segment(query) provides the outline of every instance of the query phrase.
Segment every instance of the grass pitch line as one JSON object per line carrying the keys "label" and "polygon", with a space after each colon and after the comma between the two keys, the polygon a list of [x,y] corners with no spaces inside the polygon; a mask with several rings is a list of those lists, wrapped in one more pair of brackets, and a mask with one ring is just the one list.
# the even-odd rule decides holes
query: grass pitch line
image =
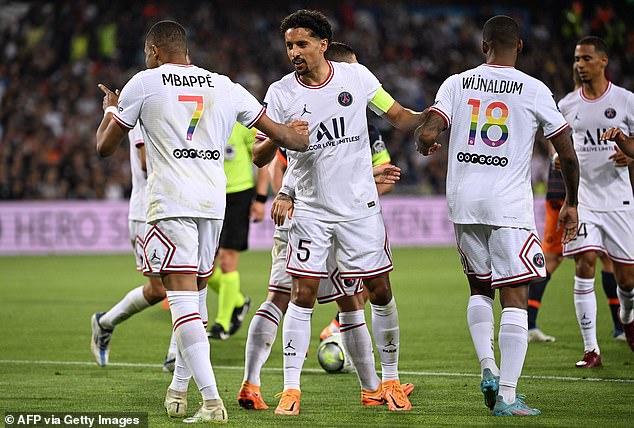
{"label": "grass pitch line", "polygon": [[[539,376],[523,375],[522,378],[530,379],[547,380],[599,382],[624,383],[634,383],[634,379],[593,378],[585,377],[545,376]],[[0,364],[22,364],[55,365],[95,366],[95,362],[77,361],[28,360],[0,360]],[[479,377],[479,374],[467,373],[433,372],[400,371],[399,375],[418,376],[455,377]],[[138,363],[118,363],[109,363],[108,366],[119,367],[133,367],[162,368],[162,364]],[[231,366],[213,365],[214,370],[244,370],[244,367],[238,366]],[[320,369],[310,368],[305,368],[301,371],[311,373],[323,373],[324,371]],[[261,370],[272,372],[283,372],[282,368],[271,367],[269,368],[265,367]]]}

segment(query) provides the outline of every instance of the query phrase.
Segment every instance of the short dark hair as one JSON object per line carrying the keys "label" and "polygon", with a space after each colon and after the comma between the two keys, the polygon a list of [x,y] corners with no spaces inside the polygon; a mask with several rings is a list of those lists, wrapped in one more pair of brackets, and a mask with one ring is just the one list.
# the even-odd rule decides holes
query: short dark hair
{"label": "short dark hair", "polygon": [[590,45],[594,46],[596,51],[608,55],[608,49],[606,44],[604,40],[596,36],[585,36],[578,41],[576,45]]}
{"label": "short dark hair", "polygon": [[187,39],[184,27],[175,21],[164,20],[156,23],[150,28],[146,37],[146,43],[149,45],[153,45],[172,52],[187,52]]}
{"label": "short dark hair", "polygon": [[324,14],[318,11],[301,9],[285,17],[282,21],[280,27],[282,34],[285,34],[288,29],[297,28],[305,28],[311,32],[314,37],[318,37],[320,39],[327,39],[328,43],[330,44],[332,40],[332,29],[328,20]]}
{"label": "short dark hair", "polygon": [[489,19],[485,24],[483,28],[483,41],[494,46],[498,46],[504,48],[512,48],[516,46],[520,39],[520,31],[519,26],[513,18],[503,15],[498,15]]}
{"label": "short dark hair", "polygon": [[337,62],[349,62],[355,54],[353,48],[346,44],[341,42],[333,42],[329,44],[327,49],[324,55],[326,59]]}

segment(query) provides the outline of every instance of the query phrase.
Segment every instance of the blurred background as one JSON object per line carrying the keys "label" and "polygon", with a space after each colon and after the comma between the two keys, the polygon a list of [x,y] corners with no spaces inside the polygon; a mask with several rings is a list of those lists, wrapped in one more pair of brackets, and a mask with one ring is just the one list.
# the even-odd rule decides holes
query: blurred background
{"label": "blurred background", "polygon": [[[175,19],[186,27],[190,41],[190,56],[194,64],[226,75],[245,86],[261,100],[269,84],[291,71],[279,27],[280,19],[298,8],[315,8],[324,12],[334,26],[334,39],[350,44],[357,52],[359,60],[375,73],[388,91],[403,105],[420,111],[429,105],[444,78],[484,62],[480,49],[482,24],[491,16],[502,12],[519,20],[525,44],[518,68],[547,83],[558,100],[572,89],[571,69],[575,42],[582,36],[591,34],[603,37],[610,48],[609,79],[630,90],[634,89],[634,0],[607,2],[553,1],[506,2],[496,5],[473,2],[347,0],[311,2],[181,1],[41,1],[25,2],[0,0],[0,200],[108,199],[125,201],[130,191],[128,151],[121,148],[113,158],[99,159],[95,151],[95,132],[102,116],[101,93],[95,85],[101,81],[111,88],[120,88],[135,73],[144,69],[143,39],[150,26],[160,19]],[[424,195],[443,195],[445,186],[446,152],[425,159],[415,153],[411,136],[395,131],[381,119],[370,114],[370,120],[381,129],[394,163],[402,168],[403,177],[395,192]],[[544,192],[549,162],[543,141],[538,142],[532,170],[536,194]]]}

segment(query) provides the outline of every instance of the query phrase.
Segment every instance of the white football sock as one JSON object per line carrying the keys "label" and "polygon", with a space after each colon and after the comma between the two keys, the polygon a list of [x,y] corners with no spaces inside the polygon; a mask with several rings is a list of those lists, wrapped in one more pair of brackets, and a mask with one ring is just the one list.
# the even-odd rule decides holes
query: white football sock
{"label": "white football sock", "polygon": [[[175,333],[172,331],[168,353],[176,355],[175,368],[170,388],[176,391],[187,391],[188,385],[191,378],[191,371],[189,370],[184,362],[182,355],[178,350]],[[208,314],[206,305],[207,291],[207,286],[203,289],[198,291],[199,307],[201,314],[201,319],[206,330],[208,322]],[[217,394],[217,387],[213,385],[212,390],[215,388]]]}
{"label": "white football sock", "polygon": [[209,354],[210,348],[208,338],[200,314],[200,302],[199,293],[194,291],[167,291],[168,300],[172,316],[173,327],[181,357],[186,362],[183,366],[189,369],[202,395],[203,400],[216,399],[220,398],[218,392]]}
{"label": "white football sock", "polygon": [[634,290],[627,291],[617,286],[617,294],[619,298],[620,306],[620,319],[623,324],[628,324],[634,321]]}
{"label": "white football sock", "polygon": [[309,344],[311,326],[310,322],[313,308],[304,308],[296,305],[291,302],[288,306],[283,325],[283,343],[282,343],[284,359],[284,391],[290,388],[300,390],[300,377]]}
{"label": "white football sock", "polygon": [[377,390],[380,384],[380,380],[376,374],[371,336],[365,322],[364,309],[348,312],[341,312],[339,315],[340,328],[342,343],[347,353],[350,357],[357,373],[362,388],[371,391]]}
{"label": "white football sock", "polygon": [[596,332],[596,324],[597,306],[594,288],[594,278],[585,279],[575,276],[574,293],[574,301],[578,323],[582,334],[584,345],[584,352],[594,351],[600,354]]}
{"label": "white football sock", "polygon": [[527,310],[513,307],[509,307],[502,310],[499,335],[499,343],[501,358],[500,371],[499,394],[508,405],[516,401],[516,389],[518,380],[521,374],[528,346],[528,315]]}
{"label": "white football sock", "polygon": [[481,372],[488,367],[495,376],[499,376],[499,370],[495,361],[494,348],[494,326],[493,299],[483,295],[472,295],[469,300],[467,310],[467,318],[469,329],[478,359],[481,365]]}
{"label": "white football sock", "polygon": [[283,317],[281,310],[272,302],[264,301],[256,312],[250,323],[245,350],[245,370],[243,380],[257,386],[261,385],[260,375],[261,369],[269,357],[272,347],[276,337],[278,327]]}
{"label": "white football sock", "polygon": [[399,380],[398,369],[399,345],[399,327],[398,314],[395,299],[393,298],[387,305],[382,306],[371,304],[372,314],[372,323],[373,335],[381,363],[382,371],[382,381],[395,380]]}
{"label": "white football sock", "polygon": [[99,324],[106,329],[112,329],[117,325],[129,318],[131,316],[150,306],[149,304],[143,295],[143,290],[144,286],[139,286],[128,292],[125,297],[102,316],[99,320]]}

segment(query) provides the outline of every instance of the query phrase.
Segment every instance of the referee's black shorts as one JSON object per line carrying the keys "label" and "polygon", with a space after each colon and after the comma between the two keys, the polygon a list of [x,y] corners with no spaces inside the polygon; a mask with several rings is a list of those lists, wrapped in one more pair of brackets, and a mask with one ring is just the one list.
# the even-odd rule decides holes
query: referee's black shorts
{"label": "referee's black shorts", "polygon": [[225,217],[219,241],[219,248],[243,251],[248,248],[248,236],[250,221],[250,208],[254,193],[254,188],[226,195],[226,206]]}

